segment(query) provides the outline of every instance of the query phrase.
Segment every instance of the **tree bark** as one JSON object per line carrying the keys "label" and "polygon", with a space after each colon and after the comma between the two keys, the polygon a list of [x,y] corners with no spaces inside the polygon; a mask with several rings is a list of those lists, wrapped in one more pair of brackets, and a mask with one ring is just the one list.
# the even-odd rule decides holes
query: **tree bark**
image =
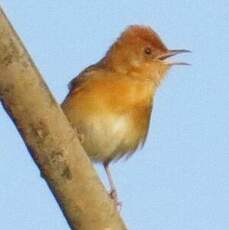
{"label": "tree bark", "polygon": [[40,169],[41,174],[48,184],[60,206],[71,228],[81,230],[121,230],[126,228],[119,215],[113,202],[108,195],[98,177],[91,163],[79,142],[74,131],[69,123],[60,107],[54,99],[17,35],[10,24],[2,9],[0,7],[0,92],[1,100],[6,111],[14,122],[34,160]]}

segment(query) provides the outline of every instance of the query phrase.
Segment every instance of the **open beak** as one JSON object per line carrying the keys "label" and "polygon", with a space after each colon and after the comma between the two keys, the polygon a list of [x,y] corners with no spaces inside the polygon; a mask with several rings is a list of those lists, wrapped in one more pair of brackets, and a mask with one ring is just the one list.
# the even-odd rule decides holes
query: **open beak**
{"label": "open beak", "polygon": [[[167,58],[177,55],[177,54],[190,53],[191,51],[184,49],[177,49],[175,50],[169,50],[162,54],[157,57],[157,59],[162,61],[167,59]],[[189,63],[183,62],[167,62],[169,63],[165,63],[172,66],[173,65],[190,65]]]}

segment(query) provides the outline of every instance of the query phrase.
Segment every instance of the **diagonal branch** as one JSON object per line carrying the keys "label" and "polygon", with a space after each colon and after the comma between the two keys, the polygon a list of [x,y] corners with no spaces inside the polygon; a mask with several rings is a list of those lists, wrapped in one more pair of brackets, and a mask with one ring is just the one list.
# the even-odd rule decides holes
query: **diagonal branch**
{"label": "diagonal branch", "polygon": [[6,111],[14,122],[29,150],[34,160],[40,169],[43,176],[57,200],[72,229],[85,230],[118,230],[126,229],[113,203],[108,196],[91,163],[81,146],[74,132],[61,109],[54,99],[49,90],[9,22],[0,8],[0,93],[2,102]]}

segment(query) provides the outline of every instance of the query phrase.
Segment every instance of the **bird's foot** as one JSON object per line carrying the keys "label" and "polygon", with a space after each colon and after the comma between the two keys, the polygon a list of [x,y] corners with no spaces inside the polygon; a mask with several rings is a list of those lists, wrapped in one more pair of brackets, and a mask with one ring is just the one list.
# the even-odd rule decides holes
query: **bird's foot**
{"label": "bird's foot", "polygon": [[114,202],[118,210],[121,211],[122,206],[122,202],[118,200],[118,196],[116,190],[114,189],[113,188],[109,194],[111,198]]}
{"label": "bird's foot", "polygon": [[75,126],[74,129],[81,144],[85,143],[84,142],[84,138],[85,139],[83,134],[79,132],[79,131]]}

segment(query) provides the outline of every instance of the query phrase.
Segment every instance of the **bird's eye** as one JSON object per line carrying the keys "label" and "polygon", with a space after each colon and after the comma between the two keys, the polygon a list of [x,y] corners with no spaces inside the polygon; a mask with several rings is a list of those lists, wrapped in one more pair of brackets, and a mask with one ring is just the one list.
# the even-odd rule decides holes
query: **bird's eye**
{"label": "bird's eye", "polygon": [[148,48],[145,48],[144,52],[146,53],[144,54],[150,55],[152,52],[151,48],[147,47]]}

